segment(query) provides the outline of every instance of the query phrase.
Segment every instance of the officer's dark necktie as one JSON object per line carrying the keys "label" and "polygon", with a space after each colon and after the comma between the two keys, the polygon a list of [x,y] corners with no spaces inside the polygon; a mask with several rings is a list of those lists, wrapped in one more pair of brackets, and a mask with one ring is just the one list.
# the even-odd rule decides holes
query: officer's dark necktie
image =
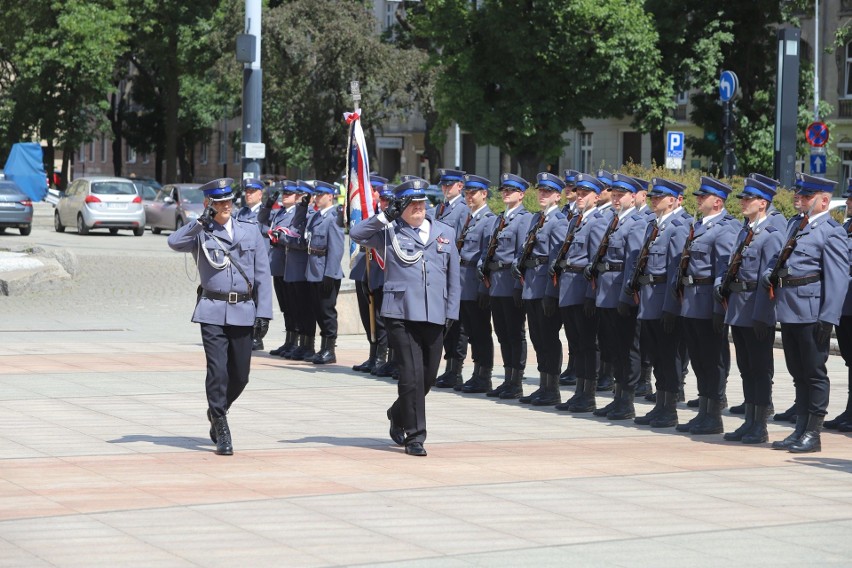
{"label": "officer's dark necktie", "polygon": [[448,201],[443,201],[440,205],[438,209],[437,218],[441,218],[445,209],[448,204]]}

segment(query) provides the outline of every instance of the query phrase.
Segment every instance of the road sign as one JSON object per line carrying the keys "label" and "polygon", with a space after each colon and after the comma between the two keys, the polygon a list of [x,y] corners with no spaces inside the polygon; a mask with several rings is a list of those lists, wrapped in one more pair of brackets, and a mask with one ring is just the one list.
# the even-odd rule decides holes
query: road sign
{"label": "road sign", "polygon": [[827,143],[829,136],[829,130],[827,126],[824,122],[811,122],[806,129],[806,138],[809,144],[814,147],[822,147]]}
{"label": "road sign", "polygon": [[684,150],[684,141],[685,137],[683,132],[669,131],[666,138],[666,168],[677,170],[681,169],[683,164]]}
{"label": "road sign", "polygon": [[810,154],[810,168],[811,174],[816,175],[824,175],[826,172],[826,154]]}
{"label": "road sign", "polygon": [[720,97],[722,102],[728,102],[734,98],[738,88],[738,77],[733,71],[727,70],[722,72],[720,77],[719,88]]}

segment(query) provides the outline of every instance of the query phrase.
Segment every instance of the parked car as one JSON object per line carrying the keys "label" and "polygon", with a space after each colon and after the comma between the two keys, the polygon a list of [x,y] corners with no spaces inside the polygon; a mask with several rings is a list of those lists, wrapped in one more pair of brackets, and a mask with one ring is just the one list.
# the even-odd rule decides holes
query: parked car
{"label": "parked car", "polygon": [[150,201],[154,200],[157,194],[162,187],[160,183],[155,178],[135,177],[133,178],[129,178],[134,184],[136,186],[140,196],[142,197],[143,201]]}
{"label": "parked car", "polygon": [[833,215],[838,212],[842,218],[846,216],[846,198],[831,198],[829,206],[829,213]]}
{"label": "parked car", "polygon": [[111,234],[115,234],[120,230],[132,230],[135,236],[143,236],[145,228],[145,213],[142,203],[142,199],[134,183],[130,179],[114,177],[85,177],[74,180],[57,203],[54,218],[54,227],[57,232],[64,232],[66,227],[75,225],[79,234],[84,235],[93,229],[108,229]]}
{"label": "parked car", "polygon": [[199,184],[168,184],[159,191],[152,201],[143,201],[146,215],[146,226],[150,227],[154,234],[158,234],[163,230],[176,230],[185,224],[196,219],[204,212],[204,196]]}
{"label": "parked car", "polygon": [[7,228],[17,228],[22,236],[26,236],[31,233],[33,214],[33,205],[30,197],[23,193],[15,183],[9,180],[2,180],[0,183],[0,234],[4,233]]}

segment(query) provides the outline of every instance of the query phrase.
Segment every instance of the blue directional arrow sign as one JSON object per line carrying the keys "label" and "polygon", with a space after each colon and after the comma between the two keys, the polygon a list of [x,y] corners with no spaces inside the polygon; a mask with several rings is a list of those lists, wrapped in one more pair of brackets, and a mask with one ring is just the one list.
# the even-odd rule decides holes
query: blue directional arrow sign
{"label": "blue directional arrow sign", "polygon": [[734,71],[726,70],[721,73],[719,87],[720,98],[722,102],[728,102],[734,98],[738,88],[738,78]]}
{"label": "blue directional arrow sign", "polygon": [[816,175],[821,175],[826,173],[826,156],[823,154],[810,154],[810,166],[811,174]]}

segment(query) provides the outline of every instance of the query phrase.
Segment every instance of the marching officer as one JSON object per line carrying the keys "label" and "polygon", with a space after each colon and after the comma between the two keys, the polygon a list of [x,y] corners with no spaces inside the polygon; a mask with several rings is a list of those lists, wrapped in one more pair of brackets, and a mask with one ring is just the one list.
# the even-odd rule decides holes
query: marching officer
{"label": "marching officer", "polygon": [[768,210],[775,193],[775,187],[763,183],[753,176],[745,179],[743,192],[736,196],[741,200],[743,214],[746,220],[739,232],[724,272],[717,273],[715,277],[714,297],[725,310],[725,324],[730,326],[743,388],[745,421],[739,428],[724,435],[725,440],[752,444],[763,443],[768,440],[767,421],[770,412],[772,381],[774,373],[775,305],[758,285],[759,276],[768,268],[770,259],[777,255],[781,248],[784,233],[775,226]]}
{"label": "marching officer", "polygon": [[[564,193],[565,197],[565,203],[561,211],[565,218],[569,221],[576,213],[576,202],[577,198],[576,185],[576,176],[581,172],[571,169],[566,169],[564,173],[565,189]],[[565,369],[560,375],[559,384],[566,386],[576,386],[576,363],[574,355],[577,348],[566,336],[566,341],[568,344],[568,358]]]}
{"label": "marching officer", "polygon": [[[852,287],[850,287],[846,295],[839,324],[835,327],[837,339],[841,354],[847,367],[848,395],[845,410],[835,418],[824,423],[825,428],[838,430],[842,432],[852,432]],[[843,225],[847,237],[846,241],[850,252],[850,262],[852,266],[852,177],[847,182],[847,189],[844,195],[846,199],[846,213],[847,217]],[[852,267],[849,274],[852,275]]]}
{"label": "marching officer", "polygon": [[426,438],[425,396],[435,381],[440,361],[444,331],[458,318],[460,289],[458,253],[453,229],[439,221],[430,221],[426,216],[426,183],[420,180],[412,180],[396,186],[394,203],[383,212],[353,227],[350,232],[351,239],[363,246],[388,251],[382,309],[390,344],[397,354],[399,367],[398,398],[387,412],[390,423],[390,436],[397,444],[405,446],[406,455],[427,456],[423,443]]}
{"label": "marching officer", "polygon": [[285,280],[285,273],[287,261],[287,250],[286,243],[282,238],[285,229],[289,230],[295,213],[295,206],[299,189],[296,181],[283,180],[278,187],[281,198],[281,207],[274,212],[270,221],[269,239],[270,245],[270,268],[273,280],[273,286],[280,310],[283,316],[285,331],[285,343],[279,347],[270,351],[270,355],[288,357],[298,345],[296,329],[295,314],[298,310],[297,299],[288,289],[288,285]]}
{"label": "marching officer", "polygon": [[500,190],[506,209],[502,214],[494,218],[487,247],[478,264],[478,275],[488,290],[494,325],[500,346],[505,370],[504,382],[485,395],[504,399],[513,399],[522,397],[522,385],[527,349],[521,284],[512,277],[511,266],[521,252],[528,223],[528,212],[522,204],[524,195],[529,186],[528,182],[517,175],[505,173],[501,176]]}
{"label": "marching officer", "polygon": [[679,318],[680,308],[674,296],[667,291],[669,275],[673,275],[687,238],[692,219],[682,207],[684,185],[661,178],[652,178],[649,195],[656,218],[647,225],[642,246],[635,257],[628,260],[625,294],[629,296],[638,295],[639,301],[638,319],[641,323],[641,340],[650,358],[657,384],[657,394],[654,408],[644,416],[635,418],[634,423],[659,428],[675,427],[678,420],[676,406],[683,366],[682,335],[681,323]]}
{"label": "marching officer", "polygon": [[821,450],[820,432],[829,400],[829,380],[826,369],[832,326],[839,323],[849,281],[849,258],[846,233],[841,225],[832,219],[828,211],[831,194],[837,182],[804,174],[796,174],[796,185],[802,216],[791,221],[785,245],[761,277],[761,283],[775,299],[778,319],[781,323],[782,340],[787,367],[793,377],[796,395],[797,419],[795,431],[782,441],[773,442],[772,447],[796,453],[817,452]]}
{"label": "marching officer", "polygon": [[[445,199],[436,209],[434,218],[447,224],[456,230],[456,243],[462,233],[464,224],[468,217],[470,210],[462,195],[464,187],[464,171],[447,169],[439,169],[441,189],[444,195]],[[437,378],[436,386],[440,388],[461,388],[463,383],[462,372],[463,363],[467,353],[468,341],[468,335],[460,319],[447,332],[444,339],[444,357],[446,361],[446,371]]]}
{"label": "marching officer", "polygon": [[318,180],[314,183],[316,212],[306,221],[305,236],[307,244],[308,261],[305,275],[309,286],[311,302],[314,306],[314,313],[321,337],[321,349],[310,361],[315,364],[327,364],[336,362],[335,348],[338,328],[336,304],[343,274],[341,266],[344,248],[344,237],[342,228],[338,223],[339,212],[336,204],[337,186]]}
{"label": "marching officer", "polygon": [[641,246],[648,217],[636,209],[636,195],[644,189],[641,181],[623,174],[615,173],[612,179],[612,197],[613,209],[617,214],[615,228],[606,239],[605,249],[600,255],[596,255],[597,264],[590,264],[587,270],[596,281],[596,304],[599,315],[599,337],[610,345],[613,369],[615,380],[613,401],[605,406],[594,411],[595,416],[604,416],[611,420],[624,420],[635,418],[634,397],[640,374],[639,339],[636,322],[638,307],[623,292],[626,260],[631,254],[635,255]]}
{"label": "marching officer", "polygon": [[597,317],[594,294],[590,283],[583,275],[592,258],[614,213],[609,203],[600,211],[597,205],[597,201],[605,185],[595,177],[587,174],[578,174],[576,178],[577,194],[577,212],[570,222],[561,221],[551,234],[549,280],[543,306],[545,313],[555,312],[558,307],[568,340],[577,347],[576,358],[577,381],[574,395],[564,403],[556,405],[556,409],[574,412],[590,412],[596,409],[595,394],[598,374]]}
{"label": "marching officer", "polygon": [[494,352],[489,295],[484,283],[477,278],[476,267],[487,248],[490,235],[489,230],[494,214],[487,205],[491,183],[487,178],[469,174],[465,174],[465,199],[470,211],[456,243],[460,256],[460,281],[461,285],[460,306],[460,320],[463,327],[467,330],[474,368],[471,377],[460,389],[463,393],[486,393],[492,390],[491,380],[493,367]]}
{"label": "marching officer", "polygon": [[212,180],[201,187],[209,206],[197,221],[183,226],[169,236],[168,243],[173,250],[193,253],[197,263],[201,282],[192,321],[200,324],[207,365],[206,388],[211,439],[217,444],[216,453],[220,455],[233,455],[233,447],[226,414],[248,383],[250,370],[252,334],[255,318],[272,319],[269,261],[264,242],[255,222],[232,219],[233,201],[232,178]]}
{"label": "marching officer", "polygon": [[558,204],[565,184],[558,176],[543,171],[536,176],[540,211],[532,216],[522,250],[512,267],[512,275],[522,283],[522,297],[530,331],[530,338],[536,353],[540,378],[539,389],[527,396],[522,396],[519,402],[539,406],[551,406],[562,402],[559,387],[559,374],[561,369],[562,349],[559,334],[562,324],[560,316],[555,309],[545,314],[542,305],[548,281],[549,256],[552,240],[551,234],[565,217],[559,210]]}
{"label": "marching officer", "polygon": [[693,222],[679,260],[679,265],[670,291],[680,303],[680,313],[688,355],[697,378],[699,401],[699,412],[693,419],[676,427],[678,431],[699,435],[719,434],[724,431],[721,415],[727,378],[730,367],[730,353],[728,331],[722,306],[713,300],[713,286],[719,270],[727,265],[735,239],[741,226],[725,209],[725,201],[732,190],[731,186],[711,177],[701,176],[699,189],[695,193],[701,218]]}
{"label": "marching officer", "polygon": [[297,180],[298,198],[288,231],[282,234],[285,245],[287,260],[284,273],[285,290],[290,297],[294,299],[294,322],[296,329],[298,345],[285,357],[292,360],[311,361],[315,355],[315,341],[316,319],[313,302],[304,300],[311,298],[310,288],[306,277],[308,261],[306,234],[307,221],[316,211],[311,205],[313,186],[304,180]]}

